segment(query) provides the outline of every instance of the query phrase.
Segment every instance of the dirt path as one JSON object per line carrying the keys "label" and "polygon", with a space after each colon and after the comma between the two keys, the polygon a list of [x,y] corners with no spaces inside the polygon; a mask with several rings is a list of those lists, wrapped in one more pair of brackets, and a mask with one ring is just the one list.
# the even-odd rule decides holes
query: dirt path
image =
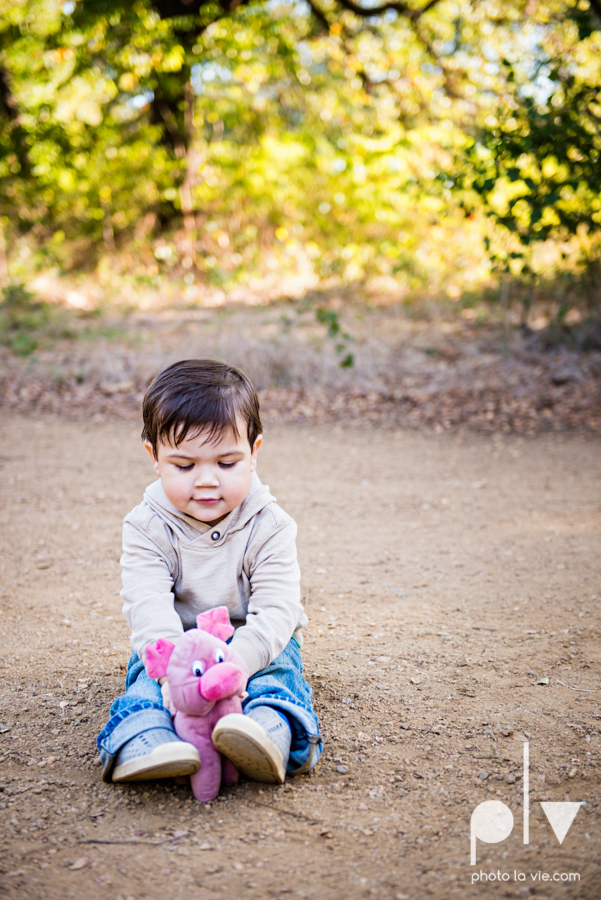
{"label": "dirt path", "polygon": [[[270,428],[259,473],[299,524],[299,547],[309,622],[304,654],[327,744],[317,771],[275,790],[248,783],[226,792],[208,808],[193,802],[187,789],[164,783],[117,787],[100,783],[94,740],[122,683],[129,638],[120,614],[118,558],[122,515],[138,502],[152,474],[132,422],[98,423],[4,415],[2,427],[2,676],[0,716],[1,889],[6,897],[114,900],[210,897],[412,900],[419,897],[601,897],[599,603],[600,457],[598,440],[561,436],[521,439],[298,427]],[[514,812],[512,837],[499,844],[478,843],[478,865],[470,867],[470,815],[479,802],[500,799]],[[560,846],[538,801],[565,801],[586,801]],[[530,844],[522,844],[524,739],[530,738]],[[473,872],[507,874],[509,881],[471,885]],[[556,873],[579,875],[580,882],[545,881]]]}

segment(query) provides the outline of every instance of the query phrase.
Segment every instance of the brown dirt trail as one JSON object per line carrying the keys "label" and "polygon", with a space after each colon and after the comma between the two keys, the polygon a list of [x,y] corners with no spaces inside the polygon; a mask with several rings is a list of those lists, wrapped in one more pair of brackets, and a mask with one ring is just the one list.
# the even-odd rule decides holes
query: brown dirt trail
{"label": "brown dirt trail", "polygon": [[[101,784],[94,741],[123,682],[129,640],[119,601],[120,522],[153,476],[132,422],[80,422],[5,414],[2,425],[2,682],[0,692],[0,897],[113,900],[209,897],[413,900],[419,898],[481,897],[596,898],[601,897],[599,603],[600,598],[601,462],[598,439],[564,435],[522,438],[298,426],[269,427],[258,472],[298,523],[304,595],[310,620],[303,652],[327,744],[317,770],[278,789],[244,782],[204,808],[185,789],[163,781],[122,787]],[[478,843],[478,865],[470,867],[470,815],[477,804],[493,798],[508,804],[516,820],[511,837],[499,844]],[[544,816],[539,801],[565,801],[585,801],[561,846]],[[529,737],[531,842],[522,844],[522,751]],[[496,873],[507,880],[472,884],[472,873]],[[568,872],[580,880],[552,881]]]}

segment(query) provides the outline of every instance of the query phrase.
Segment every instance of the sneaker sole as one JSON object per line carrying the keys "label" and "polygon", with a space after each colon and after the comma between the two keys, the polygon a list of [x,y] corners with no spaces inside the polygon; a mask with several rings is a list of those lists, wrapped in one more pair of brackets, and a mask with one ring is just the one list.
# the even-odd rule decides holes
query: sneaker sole
{"label": "sneaker sole", "polygon": [[144,756],[132,759],[114,768],[112,775],[112,781],[116,783],[190,775],[195,773],[199,770],[201,765],[199,753],[193,745],[183,742],[174,741],[157,746],[152,752]]}
{"label": "sneaker sole", "polygon": [[251,719],[240,714],[234,714],[223,717],[217,724],[212,734],[212,740],[217,749],[233,763],[237,769],[249,779],[265,783],[283,784],[285,780],[286,770],[280,750],[269,738],[261,727]]}

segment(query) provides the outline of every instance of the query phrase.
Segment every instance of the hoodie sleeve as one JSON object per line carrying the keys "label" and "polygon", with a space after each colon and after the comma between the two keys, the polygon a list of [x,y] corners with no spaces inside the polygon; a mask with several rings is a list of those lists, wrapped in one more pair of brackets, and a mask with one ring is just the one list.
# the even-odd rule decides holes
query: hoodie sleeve
{"label": "hoodie sleeve", "polygon": [[[281,653],[299,624],[306,624],[300,599],[300,574],[296,549],[296,523],[279,509],[279,515],[274,515],[273,510],[266,510],[263,516],[264,520],[251,543],[245,561],[251,585],[251,595],[248,605],[246,624],[237,629],[232,640],[232,645],[245,661],[251,675],[264,668]],[[270,528],[265,528],[270,518]]]}
{"label": "hoodie sleeve", "polygon": [[165,532],[165,526],[150,512],[143,517],[148,521],[136,522],[136,510],[123,521],[123,554],[121,558],[123,588],[121,594],[124,601],[122,610],[130,629],[132,648],[144,662],[146,646],[161,637],[176,642],[183,633],[182,621],[174,608],[173,586],[177,575],[178,565],[177,555]]}

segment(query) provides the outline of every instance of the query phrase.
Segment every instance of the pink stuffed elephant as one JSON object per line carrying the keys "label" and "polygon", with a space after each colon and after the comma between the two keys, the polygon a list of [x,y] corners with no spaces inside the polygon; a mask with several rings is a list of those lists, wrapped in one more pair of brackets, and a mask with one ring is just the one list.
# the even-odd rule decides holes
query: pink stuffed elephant
{"label": "pink stuffed elephant", "polygon": [[174,717],[174,728],[181,739],[194,745],[199,750],[201,765],[199,771],[190,777],[193,794],[199,802],[210,802],[218,795],[222,779],[227,784],[235,784],[238,779],[238,772],[232,763],[220,754],[210,738],[219,719],[225,715],[242,711],[239,695],[245,690],[249,674],[245,664],[235,651],[224,642],[234,633],[226,607],[219,607],[197,616],[197,628],[186,631],[177,644],[165,639],[160,639],[146,648],[146,669],[149,676],[155,678],[166,677],[169,684],[172,702],[177,711]]}

